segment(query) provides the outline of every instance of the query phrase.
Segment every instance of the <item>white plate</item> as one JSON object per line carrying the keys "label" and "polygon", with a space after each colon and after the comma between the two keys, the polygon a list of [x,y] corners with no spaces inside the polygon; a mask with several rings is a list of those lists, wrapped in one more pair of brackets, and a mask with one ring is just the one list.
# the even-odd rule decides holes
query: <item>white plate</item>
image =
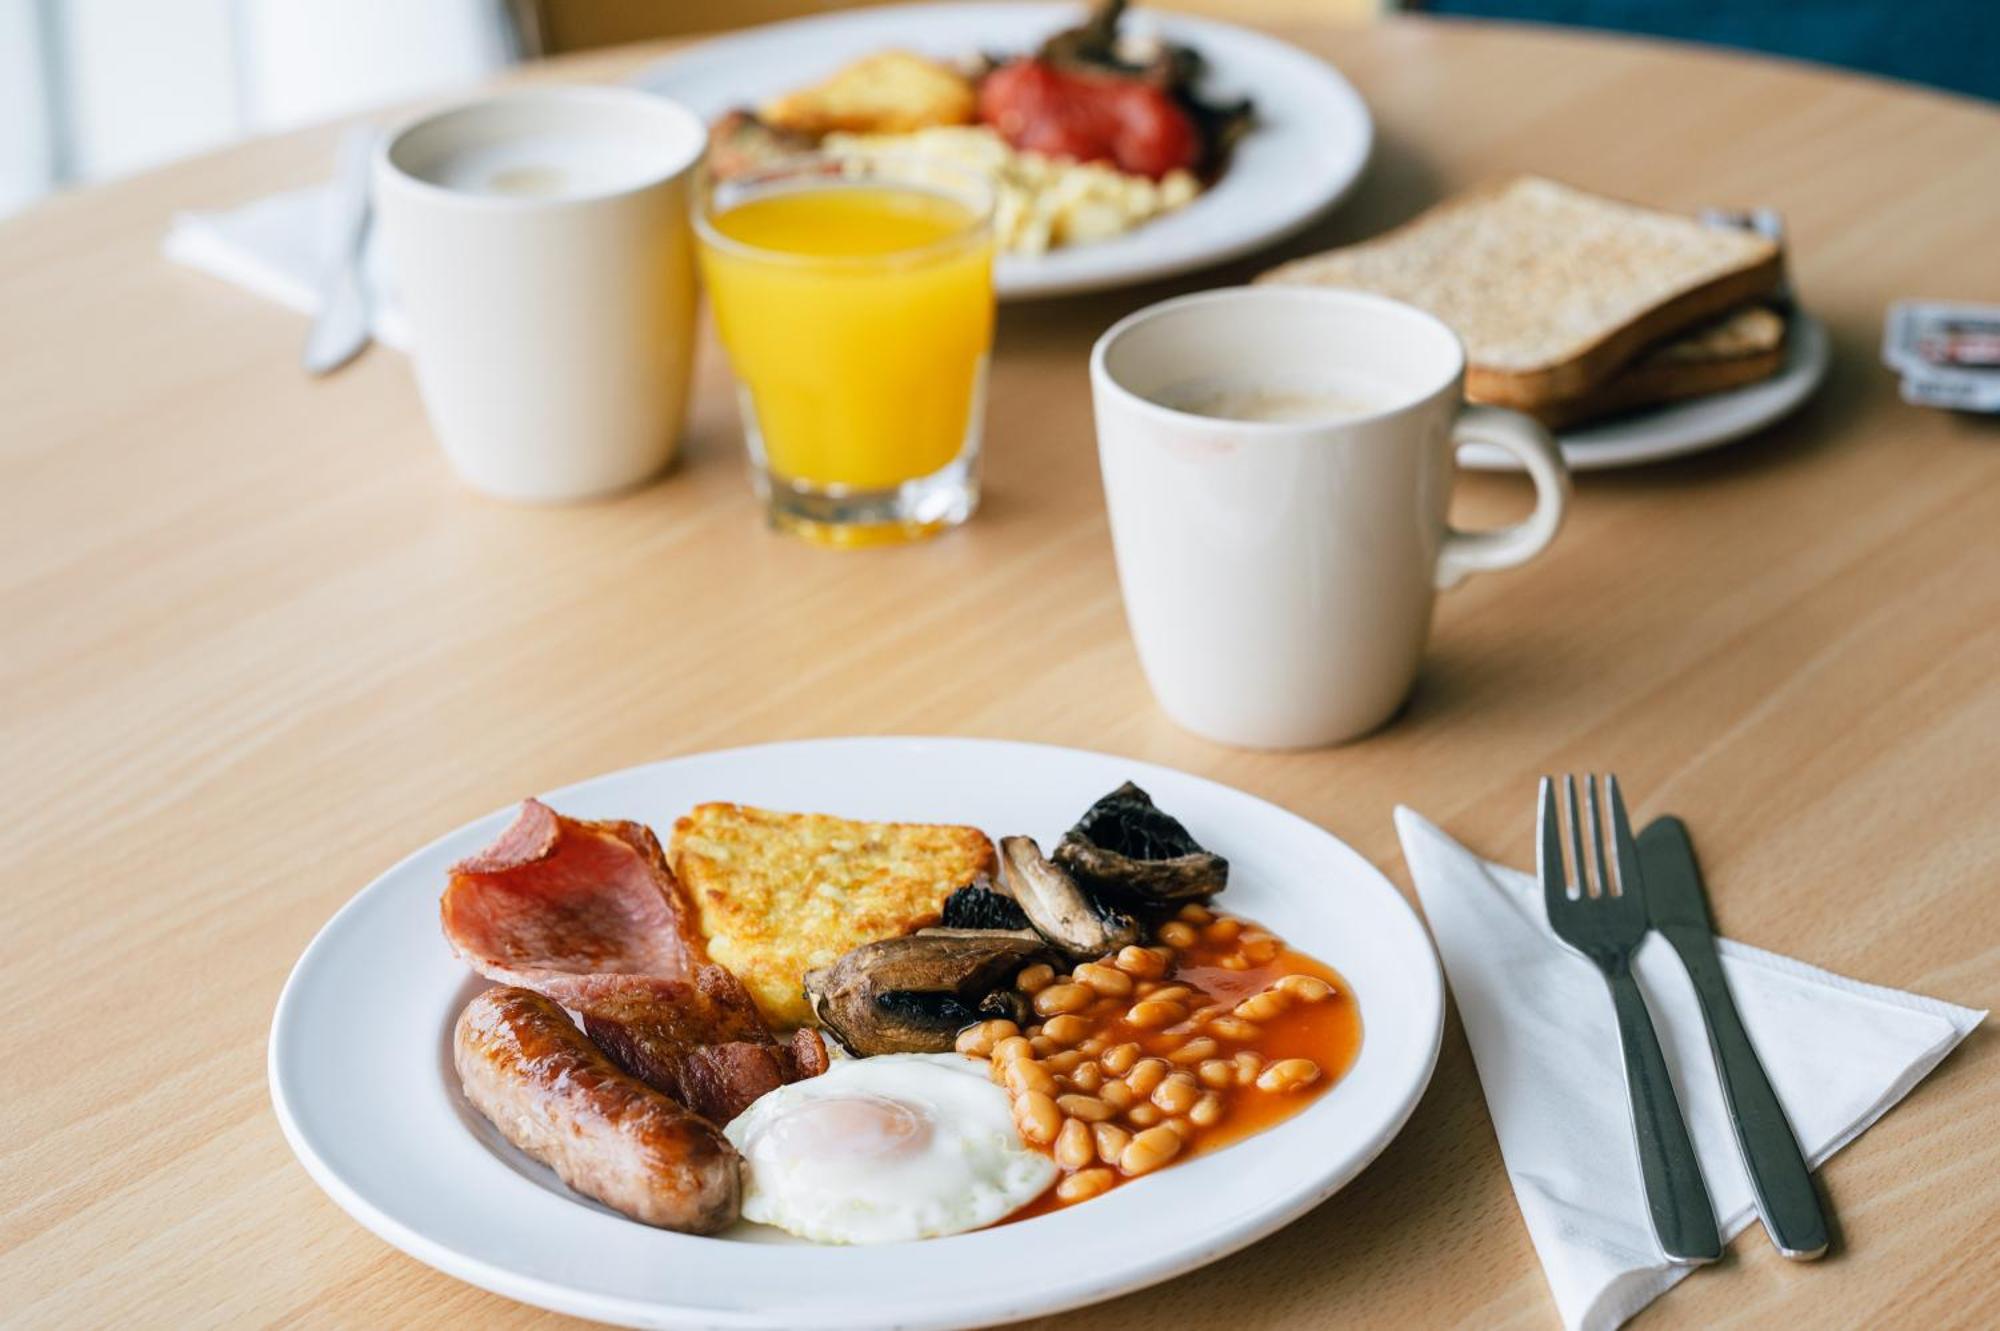
{"label": "white plate", "polygon": [[1314,825],[1245,793],[1167,769],[1077,750],[968,739],[843,739],[780,744],[698,755],[604,776],[546,796],[559,811],[586,818],[634,818],[662,830],[697,801],[726,800],[879,819],[955,821],[1052,840],[1094,799],[1132,778],[1233,864],[1225,902],[1342,971],[1358,996],[1365,1037],[1351,1072],[1300,1115],[1262,1134],[1132,1183],[1090,1203],[1029,1221],[922,1243],[849,1248],[691,1237],[648,1228],[567,1192],[547,1169],[513,1150],[463,1101],[450,1066],[450,1027],[463,1003],[485,985],[451,955],[439,931],[437,903],[448,865],[488,842],[514,815],[510,807],[451,833],[393,867],[340,910],[302,955],[277,1005],[268,1068],[276,1112],[287,1138],[312,1177],[359,1222],[419,1260],[482,1287],[545,1308],[635,1327],[940,1328],[1003,1322],[1077,1306],[1159,1281],[1221,1257],[1282,1226],[1338,1190],[1380,1152],[1404,1123],[1429,1081],[1441,1037],[1442,984],[1427,934],[1399,892],[1361,856]]}
{"label": "white plate", "polygon": [[[1776,376],[1744,387],[1668,405],[1557,435],[1566,461],[1573,472],[1634,466],[1703,451],[1743,438],[1793,412],[1807,400],[1824,379],[1830,364],[1830,341],[1824,326],[1801,310],[1791,316],[1786,364]],[[1468,445],[1459,451],[1460,464],[1472,470],[1519,471],[1521,465],[1506,451],[1484,445]]]}
{"label": "white plate", "polygon": [[[1206,89],[1219,97],[1252,96],[1258,120],[1237,146],[1222,177],[1191,205],[1120,237],[1035,256],[1001,256],[996,281],[1002,299],[1046,296],[1109,288],[1168,276],[1238,257],[1297,231],[1340,201],[1361,175],[1370,153],[1374,129],[1366,107],[1351,85],[1326,63],[1274,38],[1221,22],[1138,10],[1126,17],[1127,32],[1153,31],[1196,48],[1210,61]],[[971,53],[1026,54],[1048,35],[1081,21],[1083,7],[1051,4],[892,5],[766,25],[709,41],[638,75],[637,84],[679,100],[706,119],[824,77],[850,59],[892,46],[952,60]]]}

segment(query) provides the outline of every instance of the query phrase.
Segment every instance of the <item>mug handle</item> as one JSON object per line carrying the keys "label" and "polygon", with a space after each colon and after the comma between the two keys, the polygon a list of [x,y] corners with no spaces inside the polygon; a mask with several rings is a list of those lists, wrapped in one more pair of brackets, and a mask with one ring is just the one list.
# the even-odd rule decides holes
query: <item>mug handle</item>
{"label": "mug handle", "polygon": [[1474,533],[1447,527],[1439,556],[1435,581],[1440,590],[1453,587],[1470,573],[1516,567],[1537,555],[1550,543],[1563,521],[1570,492],[1570,475],[1559,448],[1549,431],[1531,417],[1510,410],[1482,405],[1463,405],[1452,429],[1452,448],[1475,442],[1501,447],[1521,462],[1536,485],[1536,508],[1522,523]]}

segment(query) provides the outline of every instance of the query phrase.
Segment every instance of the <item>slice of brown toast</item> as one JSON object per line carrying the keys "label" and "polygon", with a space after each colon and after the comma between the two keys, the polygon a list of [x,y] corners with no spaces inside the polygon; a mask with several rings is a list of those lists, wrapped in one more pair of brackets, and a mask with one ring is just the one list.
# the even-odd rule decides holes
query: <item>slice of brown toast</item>
{"label": "slice of brown toast", "polygon": [[695,905],[710,956],[742,980],[768,1021],[780,1029],[810,1025],[813,1019],[803,993],[804,971],[829,965],[852,948],[938,922],[945,898],[958,888],[997,871],[996,851],[984,833],[970,826],[864,822],[820,814],[786,813],[727,803],[700,804],[675,823],[669,850],[670,865]]}
{"label": "slice of brown toast", "polygon": [[1576,398],[1554,400],[1529,409],[1529,413],[1553,429],[1565,429],[1606,417],[1741,387],[1772,377],[1784,367],[1788,326],[1782,315],[1765,305],[1744,306],[1645,352],[1603,384]]}
{"label": "slice of brown toast", "polygon": [[1649,345],[1775,290],[1783,275],[1781,246],[1750,231],[1701,225],[1693,220],[1592,194],[1542,177],[1524,176],[1444,203],[1376,239],[1285,264],[1262,275],[1257,281],[1349,287],[1383,294],[1425,308],[1455,328],[1467,347],[1469,398],[1524,409],[1581,396],[1605,382]]}

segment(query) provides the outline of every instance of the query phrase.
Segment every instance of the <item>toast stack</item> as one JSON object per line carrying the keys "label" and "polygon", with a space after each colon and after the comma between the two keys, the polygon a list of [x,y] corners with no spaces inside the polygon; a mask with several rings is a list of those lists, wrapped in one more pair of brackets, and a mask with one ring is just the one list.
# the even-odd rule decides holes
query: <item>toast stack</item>
{"label": "toast stack", "polygon": [[1257,281],[1332,286],[1375,292],[1427,309],[1456,330],[1467,348],[1467,398],[1527,412],[1555,429],[1754,382],[1777,373],[1785,357],[1785,319],[1771,306],[1783,283],[1783,255],[1779,243],[1751,231],[1715,225],[1606,198],[1539,177],[1521,177],[1438,206],[1380,238],[1281,265]]}

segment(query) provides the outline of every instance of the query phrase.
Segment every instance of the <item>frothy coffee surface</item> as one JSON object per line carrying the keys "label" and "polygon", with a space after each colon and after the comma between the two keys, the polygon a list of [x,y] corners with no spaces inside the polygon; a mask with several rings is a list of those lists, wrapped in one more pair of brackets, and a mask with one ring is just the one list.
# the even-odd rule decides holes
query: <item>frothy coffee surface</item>
{"label": "frothy coffee surface", "polygon": [[502,197],[554,199],[611,193],[635,187],[663,173],[662,153],[632,140],[614,136],[560,133],[534,133],[461,148],[432,160],[420,174],[433,183],[460,192]]}
{"label": "frothy coffee surface", "polygon": [[1174,385],[1153,395],[1152,400],[1170,409],[1216,419],[1250,422],[1295,423],[1326,423],[1373,413],[1383,408],[1384,401],[1359,393],[1324,387],[1303,388],[1292,386],[1209,381]]}

